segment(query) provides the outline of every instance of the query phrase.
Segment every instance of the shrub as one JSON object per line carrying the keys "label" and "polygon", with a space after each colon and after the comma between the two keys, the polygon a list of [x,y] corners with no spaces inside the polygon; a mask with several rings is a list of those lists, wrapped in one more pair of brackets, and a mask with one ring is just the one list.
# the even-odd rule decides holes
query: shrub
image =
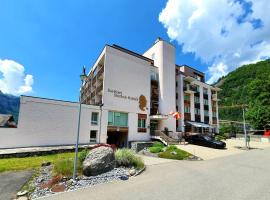
{"label": "shrub", "polygon": [[151,153],[158,153],[162,151],[163,147],[156,146],[158,147],[154,146],[152,147],[150,147],[149,150]]}
{"label": "shrub", "polygon": [[168,147],[165,151],[158,154],[159,157],[162,158],[170,159],[181,160],[188,158],[191,154],[187,152],[177,148],[171,147],[171,150],[170,147]]}
{"label": "shrub", "polygon": [[174,145],[170,145],[165,149],[168,151],[173,151],[179,149]]}
{"label": "shrub", "polygon": [[[54,172],[58,175],[66,176],[68,177],[72,176],[73,172],[74,164],[74,160],[72,159],[65,159],[57,161],[56,161],[54,165]],[[77,166],[77,171],[80,170],[81,165],[78,161]]]}
{"label": "shrub", "polygon": [[125,149],[118,149],[115,153],[115,157],[117,165],[117,166],[121,166],[130,167],[132,166],[136,168],[136,169],[140,169],[144,167],[144,163],[142,159],[134,154],[136,153],[130,149],[123,148]]}
{"label": "shrub", "polygon": [[160,142],[154,142],[153,147],[158,147],[163,148],[164,146],[164,144]]}
{"label": "shrub", "polygon": [[79,153],[78,159],[80,162],[81,163],[84,161],[89,152],[89,150],[87,149],[85,149]]}

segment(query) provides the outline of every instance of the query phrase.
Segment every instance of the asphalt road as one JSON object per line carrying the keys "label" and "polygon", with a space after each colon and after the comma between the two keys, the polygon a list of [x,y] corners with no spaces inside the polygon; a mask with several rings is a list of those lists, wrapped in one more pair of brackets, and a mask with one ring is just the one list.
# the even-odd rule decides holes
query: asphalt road
{"label": "asphalt road", "polygon": [[16,194],[21,188],[29,179],[32,176],[33,172],[34,171],[17,171],[15,172],[8,172],[0,173],[0,200],[7,200],[14,199],[16,196]]}
{"label": "asphalt road", "polygon": [[129,179],[128,181],[118,181],[89,188],[81,189],[76,191],[59,194],[45,198],[47,200],[84,200],[88,199],[95,200],[137,200],[144,199],[165,200],[163,199],[174,200],[255,200],[270,200],[270,148],[263,150],[251,150],[245,153],[204,161],[184,161],[164,163],[150,166],[144,173],[137,177]]}

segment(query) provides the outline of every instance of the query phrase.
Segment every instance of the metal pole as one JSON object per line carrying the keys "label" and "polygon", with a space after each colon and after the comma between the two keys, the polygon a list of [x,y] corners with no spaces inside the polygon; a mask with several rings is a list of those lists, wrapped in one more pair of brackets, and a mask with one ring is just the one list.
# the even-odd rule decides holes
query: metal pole
{"label": "metal pole", "polygon": [[99,127],[99,143],[102,143],[100,142],[101,136],[101,127],[102,113],[102,105],[103,107],[102,103],[100,106],[100,114]]}
{"label": "metal pole", "polygon": [[245,149],[247,149],[247,134],[246,130],[245,117],[245,109],[243,105],[243,124],[245,139]]}
{"label": "metal pole", "polygon": [[78,120],[77,133],[77,137],[75,151],[74,167],[73,176],[73,180],[76,180],[76,168],[77,162],[78,152],[79,136],[80,130],[80,126],[81,110],[81,90],[83,83],[83,81],[82,81],[80,90],[79,101],[79,115]]}

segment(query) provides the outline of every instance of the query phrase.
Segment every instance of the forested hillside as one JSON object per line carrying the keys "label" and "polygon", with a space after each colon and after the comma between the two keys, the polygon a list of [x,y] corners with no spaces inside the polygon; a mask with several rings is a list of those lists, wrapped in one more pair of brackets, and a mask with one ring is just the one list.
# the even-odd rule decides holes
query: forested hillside
{"label": "forested hillside", "polygon": [[[270,123],[270,59],[262,61],[255,64],[251,64],[240,67],[226,76],[221,78],[216,85],[222,89],[219,93],[219,97],[221,100],[219,103],[220,106],[226,106],[246,104],[248,105],[247,112],[247,117],[252,124],[256,128],[263,128],[262,126],[267,123]],[[221,119],[233,120],[242,121],[242,108],[220,108],[219,113]]]}
{"label": "forested hillside", "polygon": [[17,122],[18,118],[19,110],[19,103],[20,105],[19,99],[20,98],[12,95],[3,94],[0,90],[0,114],[12,114]]}

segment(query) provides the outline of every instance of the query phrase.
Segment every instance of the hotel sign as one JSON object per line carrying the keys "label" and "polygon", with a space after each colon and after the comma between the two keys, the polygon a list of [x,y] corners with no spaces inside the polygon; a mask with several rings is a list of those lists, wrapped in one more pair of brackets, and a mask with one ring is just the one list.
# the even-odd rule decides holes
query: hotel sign
{"label": "hotel sign", "polygon": [[108,92],[113,94],[114,96],[115,97],[129,100],[133,101],[137,101],[140,100],[136,97],[129,96],[124,94],[122,91],[113,89],[108,89]]}
{"label": "hotel sign", "polygon": [[147,100],[145,96],[144,95],[140,95],[139,99],[138,97],[135,97],[124,94],[122,91],[119,90],[113,89],[108,88],[108,92],[113,94],[116,98],[126,99],[131,101],[135,101],[139,103],[139,106],[140,110],[145,111],[147,104]]}

